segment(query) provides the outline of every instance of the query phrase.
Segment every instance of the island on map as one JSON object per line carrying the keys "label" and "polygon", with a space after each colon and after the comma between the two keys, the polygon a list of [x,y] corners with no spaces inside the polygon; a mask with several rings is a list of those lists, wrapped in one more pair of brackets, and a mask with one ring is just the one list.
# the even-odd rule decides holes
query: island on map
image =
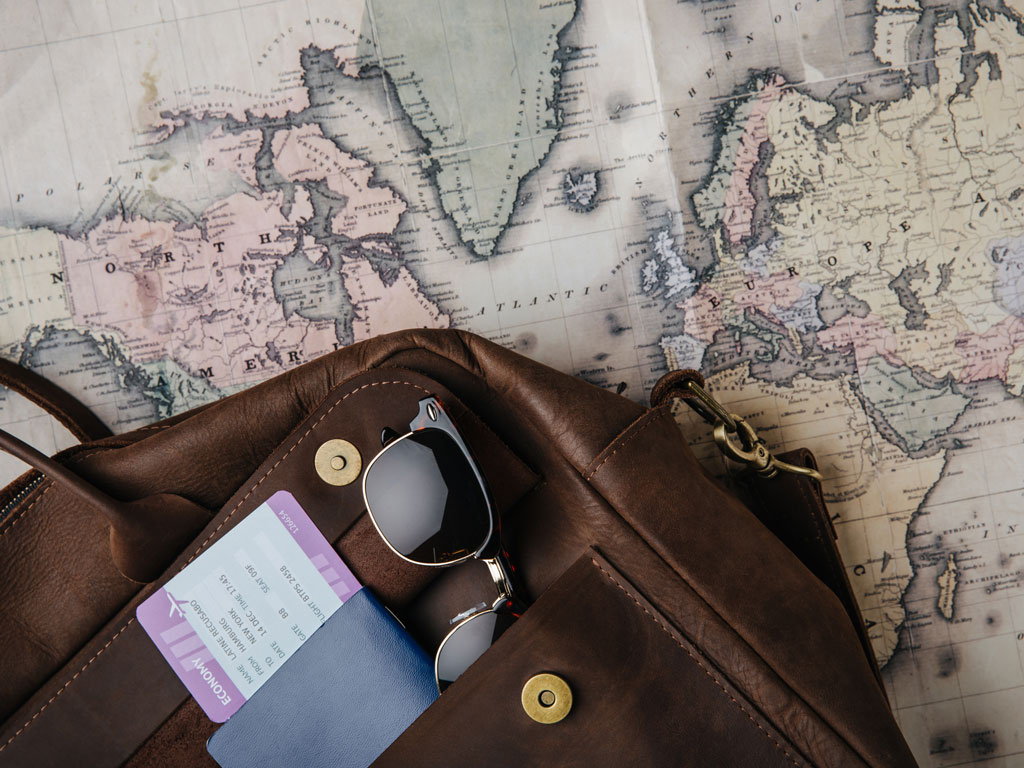
{"label": "island on map", "polygon": [[597,207],[600,184],[598,171],[590,170],[573,169],[565,172],[563,179],[563,193],[566,204],[571,211],[578,213],[589,213]]}

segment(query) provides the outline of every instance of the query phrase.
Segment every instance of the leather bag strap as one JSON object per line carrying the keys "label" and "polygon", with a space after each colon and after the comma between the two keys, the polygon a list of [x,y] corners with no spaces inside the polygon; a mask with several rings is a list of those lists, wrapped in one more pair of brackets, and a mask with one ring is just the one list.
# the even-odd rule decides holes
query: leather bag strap
{"label": "leather bag strap", "polygon": [[0,358],[0,385],[11,389],[37,405],[52,416],[63,425],[82,442],[97,440],[110,436],[112,432],[90,409],[69,393],[35,373],[11,361]]}

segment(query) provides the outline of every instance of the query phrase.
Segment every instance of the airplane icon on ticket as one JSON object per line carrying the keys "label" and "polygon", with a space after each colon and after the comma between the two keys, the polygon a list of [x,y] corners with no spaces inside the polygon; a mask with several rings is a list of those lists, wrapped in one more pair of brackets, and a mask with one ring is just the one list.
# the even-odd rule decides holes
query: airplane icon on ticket
{"label": "airplane icon on ticket", "polygon": [[187,600],[176,600],[170,592],[165,592],[170,603],[170,608],[168,617],[171,618],[177,613],[180,618],[185,619],[185,614],[181,606],[189,604]]}

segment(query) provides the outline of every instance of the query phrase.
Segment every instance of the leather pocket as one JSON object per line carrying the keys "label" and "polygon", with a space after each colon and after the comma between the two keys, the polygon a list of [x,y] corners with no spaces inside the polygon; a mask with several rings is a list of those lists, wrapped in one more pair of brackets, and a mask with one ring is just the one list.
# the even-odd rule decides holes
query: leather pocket
{"label": "leather pocket", "polygon": [[[579,766],[736,765],[785,766],[808,764],[796,751],[686,638],[638,593],[628,581],[594,550],[588,550],[545,592],[514,626],[393,744],[374,766],[525,765]],[[553,724],[536,723],[524,710],[521,693],[526,682],[537,673],[552,673],[566,680],[572,692],[572,707],[565,719]]]}

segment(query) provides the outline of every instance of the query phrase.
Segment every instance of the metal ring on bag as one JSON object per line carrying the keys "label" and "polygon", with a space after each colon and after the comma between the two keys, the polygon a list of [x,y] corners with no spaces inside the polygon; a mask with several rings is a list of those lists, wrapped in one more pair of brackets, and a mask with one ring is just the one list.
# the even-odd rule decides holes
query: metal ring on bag
{"label": "metal ring on bag", "polygon": [[739,462],[746,463],[759,472],[763,472],[771,466],[771,455],[764,445],[760,443],[757,436],[752,427],[736,414],[729,414],[736,426],[736,432],[742,445],[742,449],[731,441],[726,423],[720,421],[714,428],[714,437],[720,449],[729,457]]}

